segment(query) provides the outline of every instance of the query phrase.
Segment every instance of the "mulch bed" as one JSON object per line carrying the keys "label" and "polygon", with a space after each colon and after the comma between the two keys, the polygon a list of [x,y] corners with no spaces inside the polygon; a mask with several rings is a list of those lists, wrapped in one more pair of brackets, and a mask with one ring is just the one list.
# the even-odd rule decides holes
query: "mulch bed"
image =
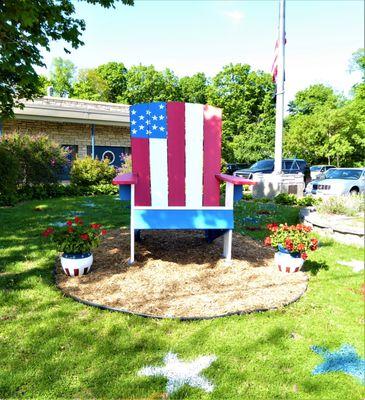
{"label": "mulch bed", "polygon": [[149,316],[187,319],[192,318],[208,318],[236,313],[245,313],[280,308],[298,299],[307,289],[307,276],[302,272],[290,274],[279,272],[273,261],[273,251],[254,240],[239,234],[233,234],[232,264],[227,266],[221,257],[223,242],[221,237],[210,244],[205,242],[203,233],[199,231],[143,231],[142,242],[136,244],[136,262],[132,266],[128,265],[129,249],[129,230],[115,230],[108,233],[100,247],[94,251],[94,263],[91,271],[88,275],[71,278],[64,276],[59,261],[56,266],[56,281],[59,288],[66,294],[79,300],[98,304],[128,312]]}

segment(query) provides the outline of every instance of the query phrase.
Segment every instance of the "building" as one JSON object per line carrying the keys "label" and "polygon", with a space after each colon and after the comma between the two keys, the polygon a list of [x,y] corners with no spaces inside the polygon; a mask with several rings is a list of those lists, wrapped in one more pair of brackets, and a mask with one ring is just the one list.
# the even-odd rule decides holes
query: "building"
{"label": "building", "polygon": [[45,134],[60,145],[71,148],[74,158],[76,154],[81,157],[88,155],[102,159],[108,157],[112,165],[120,166],[120,154],[130,154],[129,117],[129,105],[51,97],[44,97],[33,101],[26,101],[23,109],[15,109],[15,119],[7,120],[2,122],[1,133],[8,134],[17,132],[22,133],[27,133],[32,135]]}

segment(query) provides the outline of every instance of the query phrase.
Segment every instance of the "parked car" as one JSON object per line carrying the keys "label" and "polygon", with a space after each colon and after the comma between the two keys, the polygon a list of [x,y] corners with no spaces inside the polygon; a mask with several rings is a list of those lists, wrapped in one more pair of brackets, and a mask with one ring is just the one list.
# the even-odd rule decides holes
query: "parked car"
{"label": "parked car", "polygon": [[310,167],[310,175],[312,180],[315,180],[319,175],[323,174],[328,170],[332,168],[336,168],[335,166],[329,165],[314,165]]}
{"label": "parked car", "polygon": [[312,181],[307,186],[305,190],[305,194],[320,195],[330,195],[334,196],[339,195],[356,195],[361,193],[365,193],[365,168],[331,168],[324,175],[324,179]]}
{"label": "parked car", "polygon": [[250,165],[247,164],[239,163],[228,163],[226,166],[226,173],[230,175],[233,175],[234,172],[240,169],[246,168]]}
{"label": "parked car", "polygon": [[[274,171],[274,159],[264,159],[266,160],[261,160],[252,165],[250,168],[237,170],[233,175],[246,178],[251,180],[254,173],[260,173],[269,174]],[[305,182],[308,182],[310,179],[310,171],[305,160],[301,159],[282,159],[282,169],[283,173],[294,173],[302,173],[305,178]]]}

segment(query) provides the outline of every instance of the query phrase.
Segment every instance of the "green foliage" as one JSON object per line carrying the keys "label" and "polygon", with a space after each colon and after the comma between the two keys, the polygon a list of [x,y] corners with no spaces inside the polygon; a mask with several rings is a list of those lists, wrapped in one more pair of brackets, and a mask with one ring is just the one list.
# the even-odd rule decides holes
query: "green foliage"
{"label": "green foliage", "polygon": [[350,63],[350,72],[359,70],[362,74],[362,82],[365,83],[365,48],[361,48],[352,54],[352,57]]}
{"label": "green foliage", "polygon": [[56,228],[50,227],[43,231],[42,235],[45,237],[50,238],[58,251],[70,254],[88,253],[93,249],[99,246],[101,236],[107,232],[103,229],[101,230],[101,224],[92,223],[89,225],[85,225],[83,221],[79,217],[75,217],[74,220],[68,220],[65,227]]}
{"label": "green foliage", "polygon": [[322,202],[316,207],[317,211],[323,214],[337,214],[349,216],[355,216],[359,214],[364,212],[365,204],[365,200],[364,195],[359,195],[357,196],[332,196],[324,198]]}
{"label": "green foliage", "polygon": [[73,162],[72,167],[70,172],[70,176],[71,184],[81,187],[85,187],[96,186],[102,184],[111,184],[112,181],[116,174],[115,168],[109,165],[108,159],[101,161],[97,159],[93,159],[88,156],[84,158],[78,158]]}
{"label": "green foliage", "polygon": [[51,64],[50,81],[55,95],[61,97],[66,97],[72,94],[74,78],[76,68],[74,64],[69,60],[62,59],[61,56],[53,59],[52,66]]}
{"label": "green foliage", "polygon": [[312,206],[316,204],[321,200],[317,199],[312,196],[307,196],[300,198],[293,194],[282,193],[275,196],[274,201],[276,204],[289,205],[308,206]]}
{"label": "green foliage", "polygon": [[67,164],[66,151],[62,149],[54,142],[44,135],[13,134],[11,135],[4,135],[0,140],[0,147],[4,148],[18,160],[20,167],[20,171],[17,180],[17,184],[22,185],[35,185],[45,183],[56,183],[63,168]]}
{"label": "green foliage", "polygon": [[14,204],[16,200],[17,186],[17,182],[20,175],[20,166],[19,162],[14,154],[8,150],[0,141],[0,201],[0,205],[10,205]]}
{"label": "green foliage", "polygon": [[207,90],[207,97],[208,103],[219,107],[223,109],[223,158],[229,162],[234,161],[251,163],[265,157],[272,155],[274,147],[275,115],[275,101],[274,97],[275,89],[269,74],[252,71],[249,65],[238,64],[225,66],[213,79],[212,84]]}
{"label": "green foliage", "polygon": [[[29,0],[16,1],[12,0],[3,0],[0,4],[0,23],[1,29],[0,52],[0,114],[1,118],[13,116],[13,106],[23,106],[22,99],[32,99],[40,94],[41,82],[35,68],[45,66],[41,52],[45,50],[50,51],[50,41],[64,40],[66,46],[70,46],[75,49],[82,45],[81,34],[85,29],[85,23],[82,19],[74,18],[75,6],[72,0],[55,1],[51,0],[41,0],[37,1]],[[91,4],[98,4],[107,8],[114,6],[115,0],[85,0]],[[133,5],[133,0],[120,0],[124,4]]]}
{"label": "green foliage", "polygon": [[335,95],[332,89],[321,85],[315,85],[297,94],[291,106],[292,115],[287,118],[284,147],[285,156],[303,158],[310,164],[335,163],[339,166],[355,166],[363,164],[365,148],[365,84],[360,84],[355,87],[353,99],[344,101],[340,96]]}
{"label": "green foliage", "polygon": [[181,92],[181,100],[185,102],[204,104],[208,103],[207,102],[207,89],[209,82],[207,78],[204,73],[197,73],[191,76],[186,76],[181,78],[179,83]]}
{"label": "green foliage", "polygon": [[123,161],[122,165],[118,171],[118,173],[122,174],[131,173],[132,171],[132,159],[131,155],[124,155],[123,157]]}

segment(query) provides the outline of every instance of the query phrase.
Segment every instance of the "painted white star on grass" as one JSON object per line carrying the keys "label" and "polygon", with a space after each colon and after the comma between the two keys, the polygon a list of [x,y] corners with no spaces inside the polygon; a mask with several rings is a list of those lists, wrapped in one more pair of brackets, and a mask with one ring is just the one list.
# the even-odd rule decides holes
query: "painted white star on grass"
{"label": "painted white star on grass", "polygon": [[163,376],[167,378],[167,385],[166,390],[168,394],[171,394],[186,384],[192,387],[197,387],[207,392],[212,392],[214,388],[213,384],[203,376],[200,376],[201,371],[207,368],[216,360],[216,356],[202,356],[190,362],[184,362],[179,360],[176,354],[172,353],[168,353],[164,358],[165,365],[161,367],[148,366],[140,370],[138,374],[141,376]]}

